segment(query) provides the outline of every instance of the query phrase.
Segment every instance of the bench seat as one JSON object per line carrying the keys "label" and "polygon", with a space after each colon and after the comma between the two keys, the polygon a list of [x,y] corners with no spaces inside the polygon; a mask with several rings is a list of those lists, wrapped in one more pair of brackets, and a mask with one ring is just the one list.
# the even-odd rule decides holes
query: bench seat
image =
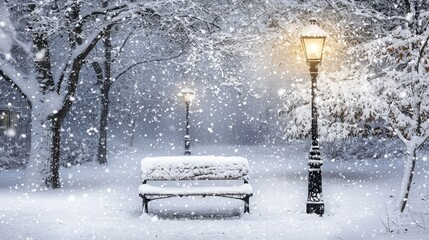
{"label": "bench seat", "polygon": [[[238,199],[244,201],[244,212],[249,214],[249,199],[253,194],[252,186],[248,183],[249,164],[247,159],[243,157],[205,156],[167,156],[165,157],[152,157],[144,158],[141,163],[141,174],[142,184],[138,187],[139,196],[143,199],[142,208],[144,212],[148,213],[148,203],[154,200],[172,197],[195,196],[217,196]],[[163,185],[157,184],[149,184],[152,182],[161,182],[165,182],[192,181],[193,183],[204,182],[202,186],[198,184],[177,184],[177,187],[172,184]],[[237,180],[243,181],[240,184]]]}
{"label": "bench seat", "polygon": [[190,196],[195,195],[214,196],[231,195],[236,196],[247,195],[251,195],[253,192],[252,186],[249,184],[243,184],[238,186],[222,187],[189,187],[191,188],[183,187],[161,187],[144,184],[140,185],[138,190],[139,194],[159,196],[159,195],[166,196]]}

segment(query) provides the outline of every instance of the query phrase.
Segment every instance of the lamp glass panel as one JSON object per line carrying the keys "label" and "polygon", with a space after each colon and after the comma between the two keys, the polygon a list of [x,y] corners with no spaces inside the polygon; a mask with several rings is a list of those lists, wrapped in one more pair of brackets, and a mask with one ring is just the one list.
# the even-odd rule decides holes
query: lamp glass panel
{"label": "lamp glass panel", "polygon": [[325,38],[303,38],[304,48],[304,49],[306,52],[307,61],[310,60],[321,60],[322,56],[324,42]]}
{"label": "lamp glass panel", "polygon": [[194,98],[194,94],[192,93],[185,93],[183,94],[185,102],[191,102]]}

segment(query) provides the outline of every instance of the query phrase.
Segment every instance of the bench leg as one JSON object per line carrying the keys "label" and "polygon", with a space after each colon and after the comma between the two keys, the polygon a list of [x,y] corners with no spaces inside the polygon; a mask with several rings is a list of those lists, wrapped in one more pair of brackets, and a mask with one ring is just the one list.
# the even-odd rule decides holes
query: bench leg
{"label": "bench leg", "polygon": [[244,213],[250,213],[249,201],[250,197],[251,196],[246,195],[248,196],[244,196],[246,197],[243,199],[245,203],[244,206]]}
{"label": "bench leg", "polygon": [[149,202],[147,198],[144,196],[142,196],[142,210],[144,213],[148,213],[148,202]]}

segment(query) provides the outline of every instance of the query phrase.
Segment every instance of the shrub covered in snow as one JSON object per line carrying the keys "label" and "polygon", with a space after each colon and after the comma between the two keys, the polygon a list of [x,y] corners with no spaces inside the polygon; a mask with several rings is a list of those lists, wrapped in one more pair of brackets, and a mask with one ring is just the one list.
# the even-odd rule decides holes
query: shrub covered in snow
{"label": "shrub covered in snow", "polygon": [[340,139],[335,141],[329,142],[324,143],[321,149],[324,155],[327,160],[339,160],[341,161],[369,159],[381,159],[383,158],[388,159],[395,158],[399,158],[404,156],[405,151],[401,145],[400,141],[397,139],[378,137],[370,137],[366,138],[362,137],[354,137],[352,138]]}

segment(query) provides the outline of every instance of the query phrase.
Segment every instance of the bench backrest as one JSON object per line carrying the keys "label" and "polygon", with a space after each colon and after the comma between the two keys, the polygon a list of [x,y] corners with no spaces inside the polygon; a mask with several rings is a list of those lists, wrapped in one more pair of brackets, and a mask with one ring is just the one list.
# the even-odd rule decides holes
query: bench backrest
{"label": "bench backrest", "polygon": [[149,180],[149,181],[160,180],[197,180],[206,179],[210,180],[231,179],[247,179],[247,175],[249,172],[249,164],[247,159],[243,157],[208,156],[168,156],[164,157],[154,157],[144,158],[141,162],[142,181]]}

